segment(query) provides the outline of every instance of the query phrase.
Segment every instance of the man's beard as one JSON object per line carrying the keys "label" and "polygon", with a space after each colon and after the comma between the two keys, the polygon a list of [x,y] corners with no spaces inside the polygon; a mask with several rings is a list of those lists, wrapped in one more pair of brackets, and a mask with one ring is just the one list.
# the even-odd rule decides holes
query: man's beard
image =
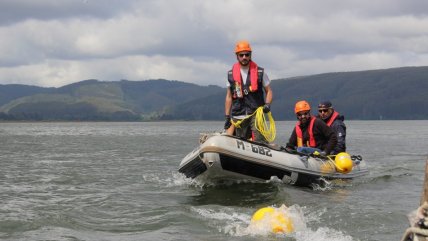
{"label": "man's beard", "polygon": [[307,126],[309,124],[310,120],[310,118],[305,118],[307,117],[303,118],[300,120],[301,127],[302,126]]}
{"label": "man's beard", "polygon": [[332,115],[332,112],[330,115],[326,115],[321,117],[321,119],[325,121],[329,119]]}
{"label": "man's beard", "polygon": [[241,60],[239,61],[241,66],[248,66],[250,62],[250,60],[248,60],[244,59],[246,60]]}

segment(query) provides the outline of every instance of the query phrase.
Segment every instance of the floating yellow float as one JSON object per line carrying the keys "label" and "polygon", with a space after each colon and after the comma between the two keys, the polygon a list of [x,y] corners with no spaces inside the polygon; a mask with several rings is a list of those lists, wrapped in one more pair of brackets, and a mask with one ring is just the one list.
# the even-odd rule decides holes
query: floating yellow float
{"label": "floating yellow float", "polygon": [[278,209],[273,207],[265,207],[256,211],[253,215],[251,220],[251,224],[257,227],[261,227],[268,228],[274,233],[290,233],[294,231],[293,223],[290,217],[287,216],[284,211]]}
{"label": "floating yellow float", "polygon": [[349,171],[352,171],[353,166],[353,162],[350,155],[349,154],[345,152],[341,152],[335,156],[335,162],[336,170],[341,173],[345,173],[344,174],[351,172]]}

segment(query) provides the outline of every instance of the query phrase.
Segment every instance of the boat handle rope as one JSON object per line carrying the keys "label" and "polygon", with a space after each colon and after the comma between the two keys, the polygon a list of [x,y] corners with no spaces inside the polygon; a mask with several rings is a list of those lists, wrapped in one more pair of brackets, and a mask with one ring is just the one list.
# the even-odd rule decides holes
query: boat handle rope
{"label": "boat handle rope", "polygon": [[[295,151],[289,152],[291,151],[286,150],[286,148],[281,148],[281,150],[284,150],[289,153],[293,154],[297,154],[301,156],[312,157],[321,162],[324,164],[328,164],[333,167],[340,172],[343,173],[341,170],[342,170],[342,167],[338,166],[335,161],[335,159],[336,155],[325,155],[327,156],[320,155],[320,153],[316,151],[315,152],[311,154],[303,153]],[[353,163],[353,164],[358,165],[359,165],[362,160],[362,156],[360,155],[353,155],[351,156],[350,156]]]}
{"label": "boat handle rope", "polygon": [[[315,152],[312,154],[305,153],[296,151],[297,150],[292,150],[290,151],[285,148],[286,147],[281,146],[280,150],[292,154],[296,154],[302,156],[313,157],[317,158],[321,160],[333,160],[332,158],[336,156],[337,155],[329,155],[325,156],[318,154]],[[351,155],[351,159],[356,162],[357,165],[363,159],[361,155]]]}
{"label": "boat handle rope", "polygon": [[[334,157],[335,159],[336,155],[332,155],[322,156],[318,154],[315,154],[318,152],[316,152],[311,156],[317,157],[321,159],[326,160],[333,163],[335,165],[336,165],[335,162]],[[362,160],[362,156],[360,155],[351,155],[351,159],[357,166]]]}

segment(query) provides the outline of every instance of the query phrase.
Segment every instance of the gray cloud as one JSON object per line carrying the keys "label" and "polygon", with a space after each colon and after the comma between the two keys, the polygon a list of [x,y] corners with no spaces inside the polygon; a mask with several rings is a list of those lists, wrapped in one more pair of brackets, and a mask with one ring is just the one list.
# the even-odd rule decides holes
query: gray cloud
{"label": "gray cloud", "polygon": [[170,1],[166,0],[128,0],[124,1],[102,0],[5,0],[0,2],[0,8],[6,13],[0,16],[0,84],[17,83],[50,86],[59,86],[84,79],[117,80],[123,79],[140,80],[155,78],[173,79],[205,85],[210,84],[224,85],[227,71],[236,59],[233,52],[235,41],[248,38],[253,47],[255,61],[266,69],[271,79],[335,71],[346,71],[428,64],[428,15],[424,12],[428,7],[427,1],[378,0],[342,1],[338,0],[314,1],[304,0],[300,1],[212,0],[203,1],[191,0]]}
{"label": "gray cloud", "polygon": [[44,21],[53,20],[57,20],[69,18],[91,18],[108,19],[132,8],[136,1],[129,0],[125,1],[107,0],[39,0],[2,0],[0,3],[0,9],[4,10],[0,16],[0,22],[2,25],[14,23],[31,19],[44,20]]}

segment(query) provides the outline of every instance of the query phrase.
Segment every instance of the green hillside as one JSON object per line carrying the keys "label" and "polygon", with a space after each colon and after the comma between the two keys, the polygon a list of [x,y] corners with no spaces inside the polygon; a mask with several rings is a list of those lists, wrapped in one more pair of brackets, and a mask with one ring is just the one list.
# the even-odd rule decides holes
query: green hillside
{"label": "green hillside", "polygon": [[[124,80],[115,82],[106,82],[95,80],[86,80],[58,88],[36,89],[29,95],[13,99],[9,102],[3,104],[0,108],[0,119],[11,120],[77,120],[84,121],[88,120],[123,121],[148,120],[156,119],[169,107],[184,102],[203,97],[205,95],[210,95],[223,90],[219,87],[215,86],[210,86],[206,87],[182,82],[162,80],[134,81],[128,81]],[[10,86],[0,86],[0,92],[5,88]]]}
{"label": "green hillside", "polygon": [[[224,102],[226,89],[216,86],[202,86],[183,82],[158,79],[143,81],[129,81],[125,80],[110,82],[94,80],[87,80],[56,88],[46,88],[22,85],[0,85],[0,120],[45,120],[118,121],[163,120],[222,120],[224,115]],[[295,120],[293,111],[295,102],[304,99],[308,101],[315,109],[318,102],[324,100],[331,100],[338,111],[345,115],[346,119],[374,120],[381,119],[397,120],[406,119],[428,119],[428,67],[405,67],[390,69],[331,73],[272,80],[272,86],[274,97],[272,108],[273,115],[276,120]]]}
{"label": "green hillside", "polygon": [[[325,100],[332,101],[336,109],[348,119],[371,120],[386,119],[395,120],[428,119],[428,67],[404,67],[390,69],[348,72],[341,72],[272,80],[273,102],[271,107],[273,115],[276,120],[295,120],[294,105],[298,100],[306,99],[315,108],[320,101]],[[224,93],[179,105],[174,109],[170,110],[167,119],[222,119],[224,114]]]}
{"label": "green hillside", "polygon": [[302,77],[274,81],[272,85],[275,97],[275,116],[281,119],[293,119],[294,115],[293,110],[294,104],[297,100],[306,99],[314,108],[321,100],[331,100],[337,110],[344,114],[349,119],[360,119],[364,120],[371,119],[428,119],[428,67],[407,67],[403,68],[399,68],[380,70],[336,73],[331,73]]}
{"label": "green hillside", "polygon": [[41,93],[48,93],[54,89],[55,88],[46,88],[34,86],[15,84],[12,84],[8,85],[0,85],[0,106],[1,106],[13,100],[18,98],[36,94]]}

